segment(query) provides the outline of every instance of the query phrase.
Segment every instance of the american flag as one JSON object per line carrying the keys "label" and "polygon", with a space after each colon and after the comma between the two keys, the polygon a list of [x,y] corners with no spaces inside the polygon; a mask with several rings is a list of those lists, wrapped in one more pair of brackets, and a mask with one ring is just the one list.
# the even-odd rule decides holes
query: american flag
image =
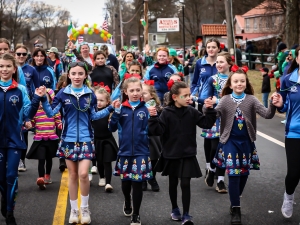
{"label": "american flag", "polygon": [[106,14],[104,21],[102,25],[102,29],[108,32],[108,21],[107,23],[108,18],[108,14]]}
{"label": "american flag", "polygon": [[84,43],[84,38],[81,34],[79,37],[78,35],[78,44],[82,43],[83,41]]}

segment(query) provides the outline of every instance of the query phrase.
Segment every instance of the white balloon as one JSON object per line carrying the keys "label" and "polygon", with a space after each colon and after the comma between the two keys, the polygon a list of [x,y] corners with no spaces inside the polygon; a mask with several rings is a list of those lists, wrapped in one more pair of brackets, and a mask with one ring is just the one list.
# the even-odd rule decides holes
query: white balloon
{"label": "white balloon", "polygon": [[88,27],[84,27],[84,34],[87,34],[88,32],[89,27],[88,29]]}

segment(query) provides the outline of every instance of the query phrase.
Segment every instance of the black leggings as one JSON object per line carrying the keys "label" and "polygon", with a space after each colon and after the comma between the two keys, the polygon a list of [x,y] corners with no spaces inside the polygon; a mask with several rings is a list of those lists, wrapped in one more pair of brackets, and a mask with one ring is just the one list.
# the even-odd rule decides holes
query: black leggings
{"label": "black leggings", "polygon": [[[182,198],[183,210],[183,214],[187,213],[188,214],[189,212],[191,195],[190,184],[191,178],[181,178],[181,184],[180,184],[182,192]],[[179,180],[178,177],[173,176],[169,176],[169,194],[172,206],[172,209],[178,208],[177,201],[177,188]]]}
{"label": "black leggings", "polygon": [[[45,159],[39,159],[38,162],[38,169],[39,177],[44,177],[45,174],[50,174],[48,175],[50,175],[52,167],[52,158],[49,158]],[[46,168],[46,173],[45,172],[45,166]],[[46,163],[46,166],[45,165]]]}
{"label": "black leggings", "polygon": [[104,178],[105,176],[106,180],[106,184],[110,184],[111,183],[112,173],[112,167],[111,162],[99,162],[98,160],[97,165],[98,170],[100,177],[100,178]]}
{"label": "black leggings", "polygon": [[[152,168],[154,168],[158,161],[159,160],[151,160]],[[154,170],[152,170],[153,175],[153,179],[155,179],[156,175],[156,171]]]}
{"label": "black leggings", "polygon": [[292,138],[286,138],[285,141],[286,156],[287,162],[287,174],[285,179],[286,193],[291,196],[294,192],[299,182],[300,176],[300,160],[299,162],[300,156],[300,139]]}
{"label": "black leggings", "polygon": [[139,212],[143,196],[142,186],[142,182],[124,181],[122,181],[122,190],[125,198],[125,202],[126,206],[130,205],[131,199],[131,195],[130,197],[131,191],[131,186],[133,190],[132,192],[133,210],[133,214],[139,215]]}
{"label": "black leggings", "polygon": [[204,148],[206,160],[206,163],[210,163],[211,164],[211,168],[214,169],[216,167],[212,162],[213,159],[215,155],[219,142],[219,138],[210,139],[206,138],[204,138]]}
{"label": "black leggings", "polygon": [[28,131],[27,131],[23,133],[25,142],[26,144],[26,150],[22,151],[21,156],[20,160],[21,159],[23,161],[24,161],[26,156],[28,144]]}

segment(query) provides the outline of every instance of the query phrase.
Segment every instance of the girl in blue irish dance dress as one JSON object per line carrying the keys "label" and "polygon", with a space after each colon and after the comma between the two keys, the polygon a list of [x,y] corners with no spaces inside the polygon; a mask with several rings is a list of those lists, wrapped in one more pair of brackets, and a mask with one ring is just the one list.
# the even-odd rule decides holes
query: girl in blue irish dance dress
{"label": "girl in blue irish dance dress", "polygon": [[[106,117],[114,110],[112,106],[109,106],[101,110],[96,112],[97,98],[91,89],[86,85],[88,73],[86,64],[82,62],[73,62],[69,64],[68,71],[67,86],[58,92],[50,106],[46,98],[42,98],[43,108],[49,118],[54,116],[62,108],[64,113],[63,132],[62,130],[61,141],[57,153],[57,157],[66,159],[66,162],[69,174],[69,191],[71,210],[69,219],[69,223],[79,223],[79,213],[81,224],[90,224],[91,220],[88,202],[89,200],[89,194],[90,184],[88,176],[90,161],[95,158],[94,139],[93,130],[91,120],[97,120]],[[81,203],[80,210],[78,208],[78,180],[80,180]],[[111,104],[114,105],[115,101]]]}
{"label": "girl in blue irish dance dress", "polygon": [[[143,194],[142,187],[143,181],[152,179],[153,176],[149,150],[148,129],[148,121],[149,113],[144,101],[140,101],[142,94],[142,87],[140,79],[133,75],[127,74],[124,79],[124,82],[122,86],[124,95],[122,99],[123,101],[122,105],[116,104],[115,111],[112,116],[109,125],[109,129],[113,132],[118,129],[119,133],[119,150],[116,165],[113,174],[120,177],[122,181],[122,189],[125,199],[123,209],[124,216],[132,216],[130,225],[138,225],[141,223],[139,213],[140,206],[142,201]],[[131,203],[131,187],[133,190],[132,195],[133,209]]]}
{"label": "girl in blue irish dance dress", "polygon": [[[249,82],[246,72],[247,72],[247,68],[241,68],[234,66],[230,69],[233,71],[229,77],[222,92],[222,97],[219,103],[215,109],[217,110],[217,116],[221,118],[220,135],[220,142],[213,162],[219,167],[225,169],[228,175],[229,183],[229,193],[231,205],[230,207],[231,215],[231,224],[241,224],[240,196],[242,193],[246,184],[250,169],[260,170],[260,164],[254,142],[256,139],[256,112],[262,117],[268,119],[273,118],[276,109],[275,102],[271,103],[269,108],[265,108],[263,104],[253,95],[253,88]],[[278,95],[275,92],[271,98]],[[207,101],[213,102],[209,98]]]}

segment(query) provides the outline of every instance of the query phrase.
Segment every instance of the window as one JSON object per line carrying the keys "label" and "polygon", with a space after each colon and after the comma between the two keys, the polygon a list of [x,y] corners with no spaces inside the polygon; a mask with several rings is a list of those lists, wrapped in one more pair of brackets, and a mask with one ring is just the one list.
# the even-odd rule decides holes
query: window
{"label": "window", "polygon": [[246,19],[246,30],[249,30],[250,28],[250,20],[248,19]]}
{"label": "window", "polygon": [[154,42],[157,41],[157,36],[154,34],[152,37],[152,39]]}
{"label": "window", "polygon": [[263,18],[262,17],[258,17],[259,23],[259,29],[263,29],[264,28],[263,25],[264,25],[263,22]]}
{"label": "window", "polygon": [[269,29],[270,27],[270,18],[269,17],[265,17],[265,25],[266,29]]}
{"label": "window", "polygon": [[254,18],[254,25],[253,26],[254,30],[257,30],[257,19],[259,18]]}
{"label": "window", "polygon": [[275,29],[277,29],[276,16],[272,16],[271,18],[272,22],[272,27]]}

